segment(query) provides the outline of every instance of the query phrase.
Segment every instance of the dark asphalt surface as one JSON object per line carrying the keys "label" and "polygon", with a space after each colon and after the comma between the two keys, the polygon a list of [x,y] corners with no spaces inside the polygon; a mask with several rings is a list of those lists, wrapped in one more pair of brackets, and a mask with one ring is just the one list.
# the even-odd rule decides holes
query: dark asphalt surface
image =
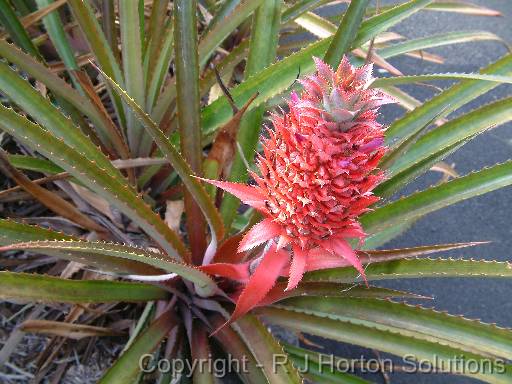
{"label": "dark asphalt surface", "polygon": [[[442,254],[443,257],[507,260],[512,260],[512,188],[509,187],[468,200],[429,215],[416,223],[412,229],[387,244],[384,248],[394,248],[433,244],[486,240],[492,244]],[[424,304],[456,314],[512,328],[512,280],[488,279],[415,279],[386,282],[386,286],[415,292],[436,298]],[[512,44],[512,0],[475,0],[471,2],[503,12],[503,17],[481,17],[439,12],[420,12],[395,27],[395,31],[409,38],[417,38],[448,31],[480,30],[492,32]],[[507,52],[506,48],[498,42],[477,42],[447,46],[428,50],[444,57],[446,62],[440,65],[409,58],[400,58],[389,61],[406,74],[449,72],[474,72],[496,60]],[[449,164],[454,163],[457,171],[462,175],[512,158],[512,123],[498,127],[476,138],[446,160]],[[443,375],[414,375],[392,374],[391,383],[439,384],[444,383],[462,384],[478,382],[473,379]],[[475,100],[453,114],[455,116],[496,100],[512,96],[512,85],[501,85],[489,93]],[[322,341],[328,352],[359,358],[363,351],[355,347]],[[402,192],[408,194],[418,189],[423,189],[439,180],[439,174],[431,172]],[[429,99],[435,91],[426,87],[413,86],[405,88],[416,98],[423,100]],[[384,121],[391,121],[402,114],[397,108],[387,108],[383,110]],[[375,375],[367,377],[377,383],[384,383],[382,377]],[[434,84],[446,88],[452,82],[438,82]]]}

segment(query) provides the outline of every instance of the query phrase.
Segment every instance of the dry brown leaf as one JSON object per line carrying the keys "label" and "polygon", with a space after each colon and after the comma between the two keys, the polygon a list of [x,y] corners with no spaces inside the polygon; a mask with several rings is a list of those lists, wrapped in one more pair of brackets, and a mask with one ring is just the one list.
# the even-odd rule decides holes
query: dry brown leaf
{"label": "dry brown leaf", "polygon": [[20,328],[23,332],[38,333],[63,337],[71,339],[78,340],[88,337],[99,336],[119,336],[124,334],[109,328],[78,324],[45,320],[27,320],[21,324]]}
{"label": "dry brown leaf", "polygon": [[183,200],[170,200],[166,202],[166,206],[165,217],[164,219],[166,223],[170,228],[176,232],[179,232],[181,217],[184,211],[184,204]]}

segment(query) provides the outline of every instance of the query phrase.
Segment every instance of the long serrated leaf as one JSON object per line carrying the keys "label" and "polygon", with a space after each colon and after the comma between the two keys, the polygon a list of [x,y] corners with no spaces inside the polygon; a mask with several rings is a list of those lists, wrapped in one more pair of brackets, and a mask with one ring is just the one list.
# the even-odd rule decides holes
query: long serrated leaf
{"label": "long serrated leaf", "polygon": [[9,1],[5,0],[0,0],[0,22],[8,32],[14,42],[28,53],[38,59],[41,59],[40,53],[32,42],[27,32],[16,15]]}
{"label": "long serrated leaf", "polygon": [[[457,373],[482,380],[489,383],[502,384],[508,383],[512,378],[512,366],[506,364],[495,362],[494,367],[487,369],[482,369],[477,372],[467,370],[464,363],[457,367],[453,367],[453,359],[463,354],[465,359],[475,360],[479,364],[489,363],[489,358],[476,354],[464,352],[459,349],[436,343],[412,338],[391,332],[378,329],[373,327],[354,324],[348,321],[343,321],[305,314],[279,308],[261,308],[255,311],[273,323],[301,332],[305,332],[339,341],[379,350],[403,357],[412,355],[415,359],[420,360],[424,359],[431,362],[433,366],[441,369],[451,363],[452,373]],[[498,368],[503,366],[503,370],[498,373]]]}
{"label": "long serrated leaf", "polygon": [[133,112],[139,119],[150,135],[152,136],[160,150],[169,161],[202,210],[218,240],[222,239],[224,232],[224,228],[219,213],[200,182],[192,176],[194,173],[190,167],[170,141],[146,113],[128,96],[124,90],[120,87],[111,79],[104,75],[107,80],[112,87],[130,107]]}
{"label": "long serrated leaf", "polygon": [[258,363],[252,352],[238,332],[235,331],[236,326],[232,325],[228,327],[221,327],[227,319],[216,313],[215,313],[207,318],[209,320],[214,328],[219,330],[213,335],[212,335],[225,351],[232,355],[236,359],[239,361],[245,361],[247,369],[241,369],[236,372],[245,383],[266,383],[267,381],[266,377],[263,371],[263,367]]}
{"label": "long serrated leaf", "polygon": [[[393,123],[386,131],[386,144],[396,146],[414,134],[429,121],[439,115],[443,117],[454,111],[471,100],[496,87],[499,83],[475,80],[464,80],[444,91],[431,99]],[[485,68],[480,73],[487,75],[502,75],[509,76],[512,72],[512,54],[508,54],[496,62]]]}
{"label": "long serrated leaf", "polygon": [[378,186],[374,191],[376,195],[384,198],[388,198],[411,182],[416,178],[427,171],[436,163],[447,157],[466,144],[467,140],[462,140],[437,152],[421,161],[412,164],[402,172],[398,172],[380,184]]}
{"label": "long serrated leaf", "polygon": [[120,148],[113,135],[109,135],[109,123],[101,113],[95,107],[88,98],[84,97],[76,90],[70,87],[68,83],[55,74],[44,65],[5,40],[0,39],[0,55],[16,65],[20,69],[27,73],[42,83],[56,95],[70,104],[85,115],[90,118],[93,123],[107,146],[111,140],[117,145],[116,148]]}
{"label": "long serrated leaf", "polygon": [[[170,64],[174,50],[173,21],[172,18],[165,27],[163,36],[151,55],[148,59],[147,70],[147,77],[146,88],[147,86],[146,104],[147,110],[151,111],[160,93],[165,78],[168,73]],[[148,51],[148,54],[153,51]],[[166,3],[164,0],[162,3]]]}
{"label": "long serrated leaf", "polygon": [[42,240],[71,240],[75,237],[59,232],[55,231],[35,225],[31,225],[8,219],[0,219],[0,245],[5,245],[20,242],[24,242]]}
{"label": "long serrated leaf", "polygon": [[[67,68],[73,70],[79,69],[72,49],[67,38],[58,12],[54,11],[43,17],[43,23],[48,34],[57,52]],[[39,9],[41,10],[51,5],[54,1],[50,0],[36,0]]]}
{"label": "long serrated leaf", "polygon": [[453,44],[480,41],[503,41],[500,37],[492,33],[485,31],[458,31],[454,32],[442,33],[423,38],[407,40],[407,41],[398,43],[391,46],[376,50],[379,55],[385,58],[389,58],[413,51]]}
{"label": "long serrated leaf", "polygon": [[424,81],[430,81],[450,79],[468,79],[510,84],[512,83],[512,77],[508,76],[492,75],[469,73],[440,73],[438,74],[430,74],[406,76],[399,76],[384,78],[379,78],[372,82],[371,87],[377,88],[395,85],[423,82]]}
{"label": "long serrated leaf", "polygon": [[[230,91],[236,103],[242,105],[258,90],[259,96],[251,106],[253,108],[288,89],[295,81],[298,73],[305,75],[313,72],[315,67],[312,58],[313,56],[322,57],[325,53],[332,39],[326,38],[317,42],[265,69],[247,79],[241,84]],[[366,20],[362,23],[352,47],[356,47],[370,40],[378,34],[386,30],[425,7],[432,0],[413,0]],[[201,116],[204,135],[212,135],[217,128],[229,120],[232,111],[226,97],[221,97],[201,111]]]}
{"label": "long serrated leaf", "polygon": [[135,222],[163,248],[170,257],[179,258],[187,255],[187,250],[179,237],[166,224],[129,186],[126,182],[121,182],[114,178],[107,172],[99,168],[97,164],[92,162],[44,129],[22,117],[10,109],[0,106],[0,128],[12,135],[19,141],[44,155],[92,190],[97,193]]}
{"label": "long serrated leaf", "polygon": [[450,181],[414,194],[390,203],[382,207],[377,208],[373,211],[364,215],[361,219],[363,226],[368,233],[374,233],[390,226],[398,224],[405,221],[423,216],[426,214],[466,199],[486,193],[512,184],[512,160]]}
{"label": "long serrated leaf", "polygon": [[[301,370],[305,376],[311,379],[315,382],[317,381],[322,383],[333,384],[371,384],[371,383],[356,376],[339,370],[335,370],[325,369],[322,362],[330,361],[332,355],[321,354],[317,352],[305,349],[289,344],[284,345],[285,350],[290,356],[293,361]],[[345,368],[345,365],[340,365],[340,368]],[[336,360],[332,360],[336,363]]]}
{"label": "long serrated leaf", "polygon": [[[403,278],[446,277],[467,277],[512,278],[512,265],[507,262],[466,260],[464,259],[433,259],[425,258],[421,259],[396,260],[380,263],[370,264],[366,267],[365,272],[368,280],[383,280]],[[357,272],[349,267],[331,269],[308,272],[304,276],[304,281],[351,283],[357,280]]]}
{"label": "long serrated leaf", "polygon": [[261,4],[263,0],[242,0],[233,11],[216,24],[201,40],[198,49],[199,61],[199,65],[203,67],[213,52],[227,36],[235,30],[257,7]]}
{"label": "long serrated leaf", "polygon": [[[174,5],[174,33],[175,49],[177,121],[180,134],[181,151],[184,159],[190,165],[190,169],[197,175],[201,177],[203,160],[202,151],[200,117],[199,68],[196,16],[197,0],[175,0]],[[205,201],[201,207],[201,204],[188,188],[184,196],[185,204],[185,210],[187,217],[187,228],[192,254],[192,261],[196,264],[202,264],[206,247],[205,226],[204,218],[201,212],[202,207],[204,213]]]}
{"label": "long serrated leaf", "polygon": [[[106,73],[124,87],[124,81],[121,69],[95,15],[93,10],[88,2],[81,0],[68,0],[68,4],[85,37],[98,64],[102,69]],[[124,115],[124,108],[120,99],[116,95],[112,95],[115,107],[122,126],[125,124]]]}
{"label": "long serrated leaf", "polygon": [[[279,35],[282,0],[264,0],[254,15],[251,31],[251,37],[247,62],[244,74],[246,78],[260,71],[271,64],[275,59]],[[252,164],[256,150],[265,108],[265,103],[261,105],[245,113],[241,119],[237,137],[238,144],[241,151],[235,151],[235,156],[231,168],[229,180],[237,182],[247,182],[248,175],[247,162]],[[221,207],[221,211],[226,227],[230,227],[240,203],[236,197],[230,195],[224,197]]]}
{"label": "long serrated leaf", "polygon": [[291,363],[291,361],[287,361],[283,364],[276,364],[275,361],[276,356],[285,354],[283,348],[279,343],[267,329],[264,324],[253,315],[247,315],[237,321],[235,327],[238,328],[247,345],[251,350],[258,362],[262,367],[269,383],[274,384],[299,384],[303,382],[296,369]]}
{"label": "long serrated leaf", "polygon": [[103,280],[70,280],[44,275],[0,271],[0,298],[4,300],[12,299],[17,300],[50,303],[83,303],[126,302],[135,302],[167,299],[170,295],[168,291],[154,285]]}
{"label": "long serrated leaf", "polygon": [[289,308],[298,312],[313,314],[318,316],[349,321],[356,324],[366,325],[416,338],[439,343],[473,353],[510,359],[512,355],[512,331],[475,320],[471,320],[437,311],[416,306],[379,299],[337,298],[329,297],[322,300],[308,297],[288,299],[279,303],[278,307]]}
{"label": "long serrated leaf", "polygon": [[156,319],[135,341],[107,371],[98,383],[101,384],[124,384],[133,382],[143,367],[139,362],[142,356],[152,353],[160,344],[161,342],[177,324],[177,320],[171,311],[167,311]]}
{"label": "long serrated leaf", "polygon": [[285,282],[278,282],[272,290],[268,293],[266,297],[260,305],[269,305],[289,298],[298,297],[327,297],[331,296],[338,297],[377,298],[389,298],[393,297],[412,298],[418,299],[423,297],[412,293],[377,287],[348,284],[324,282],[301,282],[295,289],[284,291],[288,284]]}
{"label": "long serrated leaf", "polygon": [[[121,1],[119,4],[119,14],[121,38],[122,64],[126,90],[135,101],[140,105],[145,105],[145,91],[142,61],[142,46],[139,19],[139,7],[137,1]],[[136,156],[140,155],[145,156],[150,149],[151,141],[138,121],[132,114],[126,114],[126,134],[131,152]],[[115,79],[106,70],[105,72],[110,76]]]}
{"label": "long serrated leaf", "polygon": [[119,171],[114,168],[108,159],[77,126],[38,92],[26,81],[24,80],[5,63],[0,63],[0,90],[10,98],[15,103],[21,107],[35,120],[50,132],[56,136],[61,138],[66,144],[84,154],[90,161],[94,161],[100,167],[108,171],[112,177],[118,180],[122,180],[123,178]]}
{"label": "long serrated leaf", "polygon": [[368,4],[370,0],[363,0],[359,1],[351,2],[345,13],[324,57],[324,61],[333,67],[337,67],[343,56],[349,49],[352,45],[356,37]]}
{"label": "long serrated leaf", "polygon": [[89,259],[96,255],[108,257],[125,259],[149,265],[154,268],[162,270],[167,273],[175,273],[195,283],[209,293],[216,292],[216,285],[207,275],[192,266],[177,262],[169,261],[163,254],[156,252],[136,247],[112,243],[67,240],[65,241],[39,241],[24,243],[19,243],[6,246],[0,248],[1,251],[24,250],[51,254],[55,251],[60,253],[67,252],[71,252],[82,257],[82,263],[87,263]]}
{"label": "long serrated leaf", "polygon": [[390,176],[403,171],[418,162],[422,161],[431,156],[476,135],[489,128],[500,125],[512,120],[512,98],[508,98],[487,105],[448,122],[428,132],[411,145],[406,152],[401,155],[387,170]]}

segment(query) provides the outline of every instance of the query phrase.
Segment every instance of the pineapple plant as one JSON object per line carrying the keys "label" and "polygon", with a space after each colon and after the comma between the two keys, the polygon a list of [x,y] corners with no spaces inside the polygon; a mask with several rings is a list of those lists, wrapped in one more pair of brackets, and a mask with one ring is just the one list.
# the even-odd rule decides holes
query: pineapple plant
{"label": "pineapple plant", "polygon": [[[21,302],[39,303],[19,326],[22,332],[49,335],[48,343],[27,368],[34,382],[81,380],[64,361],[73,354],[73,339],[80,354],[90,355],[98,338],[127,338],[126,346],[118,348],[94,382],[107,383],[148,382],[158,383],[231,381],[248,383],[369,382],[351,372],[322,370],[323,353],[317,352],[306,337],[314,335],[429,363],[441,370],[461,355],[463,364],[454,365],[449,372],[491,383],[510,383],[511,331],[405,303],[420,296],[378,286],[378,280],[426,277],[511,278],[510,263],[426,258],[430,254],[479,245],[475,242],[384,249],[380,247],[432,211],[512,184],[512,164],[508,161],[394,200],[395,194],[480,133],[511,120],[511,98],[495,101],[459,117],[447,119],[447,115],[500,84],[511,84],[512,58],[509,53],[480,72],[404,75],[386,60],[405,53],[426,60],[440,60],[423,49],[451,43],[498,38],[493,34],[471,32],[398,42],[389,29],[415,13],[429,11],[492,15],[494,11],[468,3],[413,0],[375,9],[365,0],[332,9],[332,17],[322,17],[315,11],[334,2],[322,0],[127,1],[14,1],[0,0],[0,13],[3,35],[0,45],[0,129],[3,133],[0,168],[11,182],[0,194],[8,208],[0,222],[1,256],[17,267],[0,271],[0,297],[9,309]],[[398,86],[442,79],[459,81],[422,104]],[[409,111],[388,127],[380,122],[379,107],[393,102]],[[0,363],[6,363],[21,340],[14,330],[0,350]],[[239,364],[230,375],[221,374],[212,363],[232,358]],[[276,336],[280,326],[303,341],[300,345]],[[388,72],[388,77],[374,77],[373,66]],[[483,369],[465,369],[468,362],[477,362]]]}

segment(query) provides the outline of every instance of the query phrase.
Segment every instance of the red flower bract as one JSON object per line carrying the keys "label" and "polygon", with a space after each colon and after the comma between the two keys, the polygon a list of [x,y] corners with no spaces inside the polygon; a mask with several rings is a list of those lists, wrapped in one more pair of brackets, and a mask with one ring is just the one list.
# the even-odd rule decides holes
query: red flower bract
{"label": "red flower bract", "polygon": [[315,59],[317,73],[300,81],[304,89],[301,95],[292,94],[288,104],[290,112],[272,115],[273,130],[268,129],[268,137],[263,139],[263,152],[257,159],[260,175],[252,174],[257,184],[253,187],[224,182],[210,181],[262,212],[266,218],[250,230],[240,244],[239,251],[244,251],[267,242],[275,243],[277,251],[286,247],[292,250],[293,259],[290,267],[288,289],[296,287],[308,265],[308,257],[314,257],[318,269],[318,254],[326,254],[327,266],[333,266],[333,256],[350,263],[365,277],[362,266],[347,240],[355,238],[362,241],[364,234],[357,218],[379,199],[371,192],[383,178],[383,173],[376,168],[385,151],[383,126],[376,121],[378,106],[394,101],[379,90],[370,88],[372,64],[354,69],[345,56],[336,72],[319,59]]}

